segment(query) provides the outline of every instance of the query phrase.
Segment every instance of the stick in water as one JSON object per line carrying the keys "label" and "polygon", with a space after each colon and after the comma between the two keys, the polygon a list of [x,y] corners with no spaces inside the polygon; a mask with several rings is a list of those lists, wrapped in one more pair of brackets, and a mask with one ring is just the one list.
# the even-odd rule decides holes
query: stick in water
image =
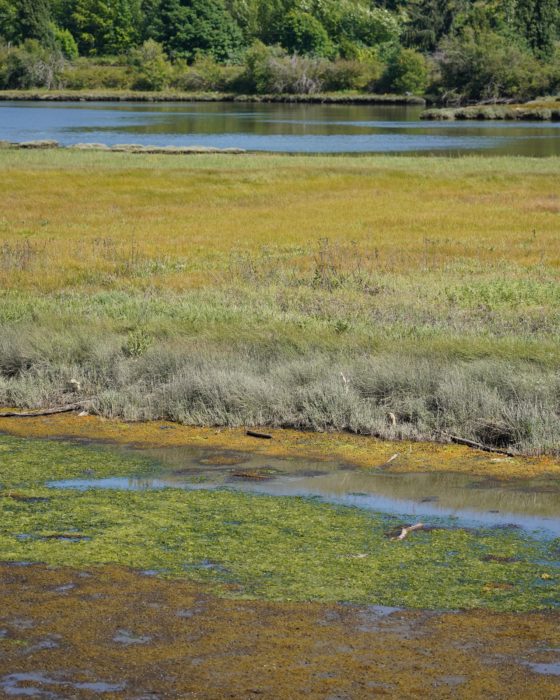
{"label": "stick in water", "polygon": [[408,527],[403,527],[400,535],[391,539],[401,541],[403,541],[411,532],[424,529],[425,525],[423,523],[419,523]]}

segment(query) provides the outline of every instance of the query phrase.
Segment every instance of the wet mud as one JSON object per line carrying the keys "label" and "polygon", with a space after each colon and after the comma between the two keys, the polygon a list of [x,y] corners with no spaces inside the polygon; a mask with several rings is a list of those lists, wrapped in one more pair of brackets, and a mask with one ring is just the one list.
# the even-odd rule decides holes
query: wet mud
{"label": "wet mud", "polygon": [[[560,459],[546,456],[510,458],[453,444],[445,445],[402,441],[394,442],[383,441],[370,437],[336,433],[309,433],[292,430],[269,430],[272,440],[260,440],[247,436],[244,429],[225,429],[197,428],[159,421],[140,423],[127,423],[107,420],[93,416],[80,417],[72,413],[45,417],[20,419],[0,418],[0,431],[24,437],[48,437],[65,436],[79,439],[134,444],[140,447],[167,447],[187,445],[195,447],[212,448],[279,457],[296,457],[328,461],[337,460],[361,467],[376,468],[382,466],[388,473],[433,472],[449,472],[470,474],[500,479],[531,478],[549,475],[555,477],[560,477]],[[389,461],[397,453],[397,458]]]}
{"label": "wet mud", "polygon": [[503,614],[484,611],[456,612],[412,611],[371,606],[231,600],[216,598],[203,587],[180,581],[170,581],[117,567],[81,570],[20,564],[0,565],[0,693],[6,697],[156,699],[161,698],[285,698],[358,699],[382,696],[397,698],[557,698],[560,694],[560,613]]}

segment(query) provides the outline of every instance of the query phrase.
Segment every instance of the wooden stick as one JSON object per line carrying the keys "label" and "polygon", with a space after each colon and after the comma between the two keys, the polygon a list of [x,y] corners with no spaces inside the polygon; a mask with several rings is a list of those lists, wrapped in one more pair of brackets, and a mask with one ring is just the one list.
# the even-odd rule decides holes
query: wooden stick
{"label": "wooden stick", "polygon": [[476,449],[487,452],[505,455],[505,456],[514,457],[518,456],[515,453],[497,448],[490,447],[477,442],[456,436],[440,431],[440,434],[457,444],[464,445]]}
{"label": "wooden stick", "polygon": [[266,439],[268,440],[272,439],[272,435],[253,431],[251,430],[247,430],[245,435],[249,436],[262,439]]}
{"label": "wooden stick", "polygon": [[0,418],[6,418],[10,417],[19,418],[34,417],[65,413],[82,409],[84,405],[82,402],[77,404],[70,404],[59,407],[37,411],[19,412],[0,412]]}
{"label": "wooden stick", "polygon": [[423,523],[419,523],[408,527],[403,527],[400,535],[391,539],[401,541],[405,539],[408,535],[410,533],[414,531],[425,529],[425,525]]}
{"label": "wooden stick", "polygon": [[400,453],[394,453],[388,460],[377,467],[378,469],[382,469],[386,467],[396,459],[398,458]]}

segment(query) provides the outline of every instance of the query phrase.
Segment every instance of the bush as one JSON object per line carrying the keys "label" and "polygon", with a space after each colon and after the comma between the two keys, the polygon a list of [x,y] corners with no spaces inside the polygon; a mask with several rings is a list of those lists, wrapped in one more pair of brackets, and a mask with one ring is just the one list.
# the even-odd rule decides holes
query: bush
{"label": "bush", "polygon": [[145,90],[161,90],[169,86],[172,73],[172,67],[167,58],[162,46],[154,40],[150,39],[143,43],[140,47],[133,49],[130,53],[130,64],[135,71],[136,77],[133,86],[134,89]]}
{"label": "bush", "polygon": [[388,63],[386,70],[381,79],[381,87],[388,91],[400,94],[410,93],[417,94],[422,94],[425,90],[428,84],[428,68],[426,60],[423,55],[412,49],[402,48],[392,56]]}
{"label": "bush", "polygon": [[379,79],[381,74],[381,64],[374,59],[366,61],[350,60],[341,59],[333,62],[326,65],[324,80],[324,89],[329,91],[346,90],[363,90]]}
{"label": "bush", "polygon": [[3,64],[0,68],[0,78],[3,82],[2,87],[10,89],[46,88],[50,89],[63,87],[62,75],[66,62],[60,50],[43,47],[37,40],[29,39],[22,46],[17,48],[5,47],[0,58]]}
{"label": "bush", "polygon": [[108,64],[97,59],[94,60],[83,58],[66,67],[62,75],[62,81],[65,87],[71,89],[131,89],[133,78],[130,66]]}
{"label": "bush", "polygon": [[71,60],[77,59],[79,54],[77,44],[72,34],[66,29],[61,29],[55,25],[53,28],[55,43],[58,48],[66,59]]}
{"label": "bush", "polygon": [[281,47],[267,47],[258,41],[246,54],[245,63],[245,69],[239,82],[249,91],[259,94],[311,94],[322,91],[328,70],[329,63],[324,59],[295,55],[289,56]]}
{"label": "bush", "polygon": [[524,99],[541,94],[548,89],[550,82],[550,74],[534,56],[513,44],[503,37],[492,32],[482,32],[466,31],[462,36],[445,39],[441,44],[437,59],[441,72],[442,88],[446,90],[453,89],[457,91],[467,100],[489,100],[505,97]]}
{"label": "bush", "polygon": [[282,37],[282,44],[289,52],[319,56],[329,56],[333,54],[334,46],[330,40],[326,30],[319,20],[309,13],[296,10],[292,10],[286,17],[283,24]]}
{"label": "bush", "polygon": [[212,56],[204,55],[199,55],[192,66],[188,66],[183,60],[175,63],[172,85],[182,90],[191,91],[227,91],[235,85],[242,71],[242,67],[220,64]]}

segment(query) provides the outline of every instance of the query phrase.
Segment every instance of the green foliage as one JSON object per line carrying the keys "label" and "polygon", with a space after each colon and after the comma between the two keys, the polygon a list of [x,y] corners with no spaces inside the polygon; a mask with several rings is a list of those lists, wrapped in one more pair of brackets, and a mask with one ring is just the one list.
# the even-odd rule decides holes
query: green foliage
{"label": "green foliage", "polygon": [[116,64],[105,59],[91,59],[81,58],[67,65],[62,75],[62,82],[66,88],[79,90],[86,89],[131,89],[133,81],[131,66]]}
{"label": "green foliage", "polygon": [[7,42],[18,41],[17,18],[17,10],[13,0],[0,0],[0,38]]}
{"label": "green foliage", "polygon": [[442,77],[442,85],[445,90],[454,90],[469,100],[492,99],[503,97],[514,97],[518,99],[524,99],[540,94],[548,88],[548,76],[533,55],[508,41],[504,37],[492,32],[477,33],[473,31],[467,31],[460,36],[446,39],[442,42],[438,61]]}
{"label": "green foliage", "polygon": [[389,91],[400,94],[407,93],[422,94],[425,90],[428,83],[428,69],[426,61],[423,55],[412,49],[406,48],[402,48],[395,54],[390,59],[381,81],[383,88]]}
{"label": "green foliage", "polygon": [[60,87],[62,83],[62,76],[65,65],[65,60],[60,50],[41,45],[38,40],[28,39],[18,48],[5,48],[0,58],[0,78],[3,88],[27,88],[42,87],[50,89]]}
{"label": "green foliage", "polygon": [[162,0],[161,7],[163,28],[161,38],[168,52],[174,56],[183,57],[189,60],[193,60],[199,52],[208,53],[221,60],[230,59],[240,48],[242,41],[241,31],[226,10],[223,0]]}
{"label": "green foliage", "polygon": [[515,16],[516,26],[520,33],[525,36],[530,46],[541,56],[550,57],[554,50],[555,43],[560,37],[560,6],[557,0],[517,0]]}
{"label": "green foliage", "polygon": [[245,55],[245,70],[240,82],[247,91],[259,94],[310,94],[318,92],[322,89],[328,71],[329,63],[324,59],[314,57],[294,55],[290,56],[280,47],[268,47],[257,41]]}
{"label": "green foliage", "polygon": [[20,0],[16,4],[17,12],[16,19],[18,35],[21,40],[28,39],[35,39],[44,45],[53,46],[54,42],[51,19],[49,0]]}
{"label": "green foliage", "polygon": [[296,10],[292,10],[285,18],[283,24],[281,40],[282,45],[291,53],[308,54],[319,56],[330,56],[333,52],[333,47],[326,30],[319,20],[309,13]]}
{"label": "green foliage", "polygon": [[31,561],[82,568],[105,564],[117,564],[143,570],[164,570],[167,576],[184,578],[216,585],[235,582],[240,595],[269,599],[347,601],[433,609],[482,608],[513,611],[551,608],[558,596],[559,579],[553,542],[539,542],[513,530],[488,530],[470,531],[452,527],[416,534],[400,544],[390,540],[385,533],[404,521],[353,508],[336,507],[299,498],[281,498],[224,491],[167,489],[131,492],[97,489],[80,492],[45,487],[45,482],[58,479],[116,476],[140,477],[156,472],[158,465],[145,458],[115,450],[82,447],[65,443],[3,437],[0,441],[0,478],[3,488],[0,500],[0,555],[3,561]]}
{"label": "green foliage", "polygon": [[114,2],[107,0],[69,0],[69,13],[67,17],[68,27],[77,41],[80,53],[88,55],[116,54],[125,52],[138,41],[138,29],[141,19],[139,0],[118,0]]}
{"label": "green foliage", "polygon": [[53,31],[55,44],[65,58],[71,60],[77,59],[79,54],[77,43],[68,29],[61,29],[57,26],[53,24]]}
{"label": "green foliage", "polygon": [[130,56],[130,63],[136,70],[137,77],[132,87],[142,90],[161,90],[167,87],[170,82],[172,71],[172,67],[169,62],[162,46],[152,39],[148,39],[139,47],[132,50]]}
{"label": "green foliage", "polygon": [[[558,0],[386,0],[378,3],[367,0],[0,0],[0,38],[7,44],[20,44],[30,38],[74,61],[77,48],[83,57],[124,56],[150,39],[162,45],[169,60],[176,64],[170,85],[220,85],[263,92],[255,83],[268,84],[268,91],[315,92],[319,89],[371,89],[372,83],[395,92],[423,92],[429,82],[444,93],[470,99],[529,96],[554,92],[560,85],[558,46],[560,35],[560,10]],[[187,71],[181,62],[194,63],[199,55],[207,55],[219,63],[248,65],[242,54],[258,40],[268,47],[280,46],[285,52],[271,56],[262,64],[268,77],[261,79],[249,68],[245,83],[236,80],[236,71]],[[418,54],[405,52],[403,48],[422,53],[430,67],[438,63],[444,80],[429,79]],[[136,85],[167,84],[169,79],[159,68],[153,76],[140,76]],[[349,60],[329,67],[312,59]],[[83,65],[75,72],[76,82],[92,82],[84,77]],[[384,67],[379,64],[386,64],[382,83],[377,80]],[[289,56],[308,57],[307,62]]]}

